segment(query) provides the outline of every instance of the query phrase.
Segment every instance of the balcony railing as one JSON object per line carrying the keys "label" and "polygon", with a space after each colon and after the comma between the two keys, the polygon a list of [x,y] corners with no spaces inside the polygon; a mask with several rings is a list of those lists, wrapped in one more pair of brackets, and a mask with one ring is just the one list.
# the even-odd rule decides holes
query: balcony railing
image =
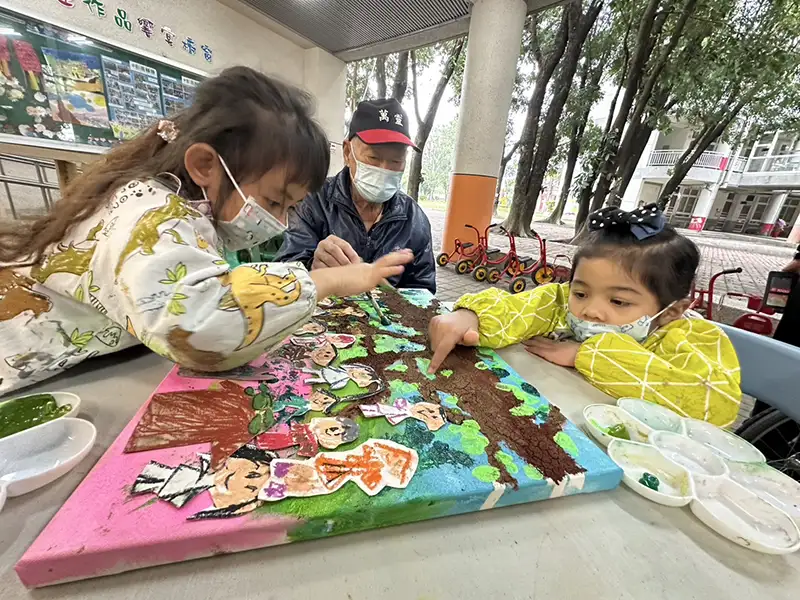
{"label": "balcony railing", "polygon": [[[648,166],[659,167],[671,167],[677,164],[679,159],[683,154],[685,150],[656,150],[651,153],[648,162]],[[702,153],[695,163],[693,167],[721,170],[726,168],[729,158],[727,154],[711,151]]]}
{"label": "balcony railing", "polygon": [[788,173],[800,171],[800,154],[795,154],[791,155],[782,155],[751,158],[746,167],[746,172],[751,173],[758,172],[781,173]]}

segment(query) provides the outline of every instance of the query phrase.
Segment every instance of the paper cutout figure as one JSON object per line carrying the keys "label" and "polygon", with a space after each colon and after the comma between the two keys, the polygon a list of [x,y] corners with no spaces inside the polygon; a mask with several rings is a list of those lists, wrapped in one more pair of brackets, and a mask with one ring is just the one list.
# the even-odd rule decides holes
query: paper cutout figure
{"label": "paper cutout figure", "polygon": [[178,508],[182,508],[188,501],[214,485],[214,477],[210,470],[210,457],[206,454],[198,454],[199,465],[181,464],[173,468],[154,461],[147,464],[135,481],[131,490],[131,495],[138,495],[152,493],[162,500],[169,502]]}
{"label": "paper cutout figure", "polygon": [[354,363],[348,363],[337,367],[326,367],[319,370],[308,369],[304,369],[304,372],[315,375],[307,381],[312,384],[316,383],[327,384],[334,390],[343,389],[352,379],[360,388],[368,388],[373,384],[381,384],[381,380],[370,366]]}
{"label": "paper cutout figure", "polygon": [[370,439],[352,451],[337,453],[333,452],[321,453],[305,461],[275,459],[271,465],[271,474],[269,480],[259,494],[259,500],[275,501],[290,497],[305,497],[332,493],[338,490],[348,481],[354,481],[367,495],[374,496],[387,486],[404,489],[412,479],[418,465],[417,451],[388,440]]}
{"label": "paper cutout figure", "polygon": [[243,365],[243,366],[225,371],[215,372],[207,372],[197,371],[185,367],[181,367],[178,372],[179,376],[189,378],[216,379],[221,379],[245,381],[260,381],[270,383],[277,382],[278,378],[265,367],[258,367],[250,365]]}
{"label": "paper cutout figure", "polygon": [[258,498],[259,491],[270,477],[270,463],[277,459],[275,454],[251,445],[245,445],[224,461],[224,465],[214,475],[214,485],[209,490],[214,507],[192,515],[188,520],[199,520],[213,518],[229,518],[249,513],[261,504]]}
{"label": "paper cutout figure", "polygon": [[304,424],[293,422],[289,424],[282,424],[275,427],[269,431],[261,434],[255,438],[255,443],[257,447],[270,450],[282,450],[294,446],[298,446],[296,454],[300,456],[307,457],[315,456],[319,451],[319,446],[316,438],[311,428],[308,424]]}
{"label": "paper cutout figure", "polygon": [[293,332],[292,337],[310,336],[315,337],[326,332],[328,328],[324,324],[314,321],[309,321]]}
{"label": "paper cutout figure", "polygon": [[[330,365],[337,356],[337,349],[346,348],[354,344],[356,340],[355,336],[344,334],[321,333],[317,335],[298,335],[296,331],[296,334],[290,337],[290,342],[296,346],[308,349],[305,357],[320,367],[326,367]],[[311,325],[320,325],[313,322],[305,324],[304,327]],[[314,327],[311,331],[318,331]]]}
{"label": "paper cutout figure", "polygon": [[359,432],[359,427],[352,419],[341,417],[312,418],[309,425],[320,446],[327,449],[335,449],[341,444],[353,442],[358,438]]}
{"label": "paper cutout figure", "polygon": [[273,405],[274,417],[275,423],[282,424],[288,423],[291,419],[297,419],[305,415],[310,409],[308,401],[301,397],[293,394],[284,394],[275,400]]}
{"label": "paper cutout figure", "polygon": [[430,431],[439,431],[446,423],[441,405],[427,402],[410,403],[407,399],[399,398],[392,405],[384,404],[363,404],[358,407],[366,418],[374,418],[384,416],[390,424],[395,425],[410,417],[423,422]]}
{"label": "paper cutout figure", "polygon": [[173,392],[154,395],[127,443],[125,452],[129,453],[164,448],[178,447],[211,442],[211,469],[218,470],[224,463],[225,459],[247,443],[254,435],[247,430],[256,413],[252,407],[251,399],[240,386],[230,381],[221,381],[218,389]]}
{"label": "paper cutout figure", "polygon": [[326,315],[329,317],[337,318],[350,316],[359,318],[363,318],[367,316],[366,312],[365,312],[359,308],[351,306],[347,306],[339,308],[333,308],[326,310]]}
{"label": "paper cutout figure", "polygon": [[339,400],[338,398],[326,391],[321,389],[317,389],[312,392],[308,400],[309,404],[309,409],[313,411],[329,413],[332,408]]}

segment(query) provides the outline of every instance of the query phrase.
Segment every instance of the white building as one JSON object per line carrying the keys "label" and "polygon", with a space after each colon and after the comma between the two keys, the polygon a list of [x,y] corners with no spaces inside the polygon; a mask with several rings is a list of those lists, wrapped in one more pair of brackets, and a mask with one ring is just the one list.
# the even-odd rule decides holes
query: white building
{"label": "white building", "polygon": [[[786,228],[779,236],[800,243],[800,132],[779,131],[766,134],[737,151],[724,143],[712,144],[691,169],[665,211],[673,225],[697,231],[708,230],[767,236],[771,234],[779,218],[786,222]],[[691,141],[692,130],[677,127],[668,134],[653,132],[638,164],[631,182],[624,195],[622,207],[629,211],[641,202],[646,204],[657,199],[674,166]]]}

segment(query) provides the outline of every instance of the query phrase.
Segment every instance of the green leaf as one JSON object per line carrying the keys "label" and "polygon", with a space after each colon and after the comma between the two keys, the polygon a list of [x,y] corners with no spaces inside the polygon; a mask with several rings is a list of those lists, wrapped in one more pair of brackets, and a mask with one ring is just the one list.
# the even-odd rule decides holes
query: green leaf
{"label": "green leaf", "polygon": [[183,262],[176,264],[175,272],[176,280],[180,281],[182,279],[186,276],[188,271],[186,266]]}
{"label": "green leaf", "polygon": [[263,413],[257,413],[250,423],[249,422],[248,430],[253,436],[257,435],[262,432],[263,417]]}
{"label": "green leaf", "polygon": [[84,299],[84,291],[83,287],[78,287],[75,291],[74,293],[74,297],[81,303]]}
{"label": "green leaf", "polygon": [[178,316],[186,313],[186,309],[180,302],[176,300],[171,300],[168,306],[168,312],[173,315]]}
{"label": "green leaf", "polygon": [[171,296],[173,300],[182,300],[189,299],[187,298],[189,297],[184,294],[180,293],[175,293]]}
{"label": "green leaf", "polygon": [[272,405],[271,399],[272,398],[263,393],[258,393],[253,396],[253,408],[256,410],[263,410]]}
{"label": "green leaf", "polygon": [[99,291],[100,291],[100,287],[95,285],[90,285],[89,288],[88,287],[90,293],[95,293]]}
{"label": "green leaf", "polygon": [[94,331],[88,331],[81,334],[77,328],[70,334],[70,340],[73,345],[78,348],[83,349],[91,341],[94,336]]}

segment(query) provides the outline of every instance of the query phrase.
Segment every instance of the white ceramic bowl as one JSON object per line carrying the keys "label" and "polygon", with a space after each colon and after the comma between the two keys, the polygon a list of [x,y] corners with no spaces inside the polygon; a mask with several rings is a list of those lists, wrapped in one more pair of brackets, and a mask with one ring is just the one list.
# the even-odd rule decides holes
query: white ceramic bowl
{"label": "white ceramic bowl", "polygon": [[93,446],[96,438],[96,429],[92,423],[84,420],[72,418],[60,418],[12,435],[0,440],[0,485],[10,497],[28,493],[52,482],[65,474],[73,468],[86,456]]}
{"label": "white ceramic bowl", "polygon": [[732,479],[774,506],[786,512],[800,528],[800,483],[783,473],[769,466],[765,463],[745,463],[728,461],[728,465]]}
{"label": "white ceramic bowl", "polygon": [[706,422],[694,419],[684,419],[684,432],[686,436],[713,449],[725,459],[740,462],[766,462],[763,454],[751,444],[741,438],[714,425]]}
{"label": "white ceramic bowl", "polygon": [[[52,396],[59,407],[69,404],[73,407],[68,413],[57,418],[69,418],[76,417],[79,411],[81,402],[80,397],[76,394],[65,392],[46,392],[41,394],[32,394],[23,396],[19,396],[0,401],[0,405],[10,402],[15,401],[25,402],[26,399],[47,394]],[[41,424],[30,428],[31,429],[41,426]]]}
{"label": "white ceramic bowl", "polygon": [[620,398],[617,403],[618,406],[626,411],[634,417],[654,430],[661,431],[671,431],[677,433],[682,433],[683,419],[678,414],[671,410],[654,403],[632,398]]}
{"label": "white ceramic bowl", "polygon": [[[651,445],[617,439],[613,439],[608,447],[608,455],[623,471],[623,482],[634,491],[648,499],[663,505],[677,507],[684,506],[690,503],[693,497],[693,486],[692,479],[688,470],[665,457],[658,449]],[[639,482],[645,472],[658,477],[660,484],[657,492]]]}
{"label": "white ceramic bowl", "polygon": [[652,432],[651,428],[617,406],[605,404],[590,404],[584,408],[583,413],[589,432],[597,441],[606,447],[615,438],[607,433],[608,429],[618,424],[624,425],[629,433],[630,440],[645,443],[648,439],[648,435]]}
{"label": "white ceramic bowl", "polygon": [[697,476],[694,480],[696,498],[690,505],[690,509],[701,521],[721,535],[740,545],[759,552],[770,554],[787,554],[800,549],[800,531],[790,516],[729,478]]}
{"label": "white ceramic bowl", "polygon": [[665,456],[670,460],[684,467],[693,475],[720,476],[727,475],[728,469],[722,458],[714,451],[703,444],[676,433],[664,431],[653,431],[649,437],[649,441]]}

